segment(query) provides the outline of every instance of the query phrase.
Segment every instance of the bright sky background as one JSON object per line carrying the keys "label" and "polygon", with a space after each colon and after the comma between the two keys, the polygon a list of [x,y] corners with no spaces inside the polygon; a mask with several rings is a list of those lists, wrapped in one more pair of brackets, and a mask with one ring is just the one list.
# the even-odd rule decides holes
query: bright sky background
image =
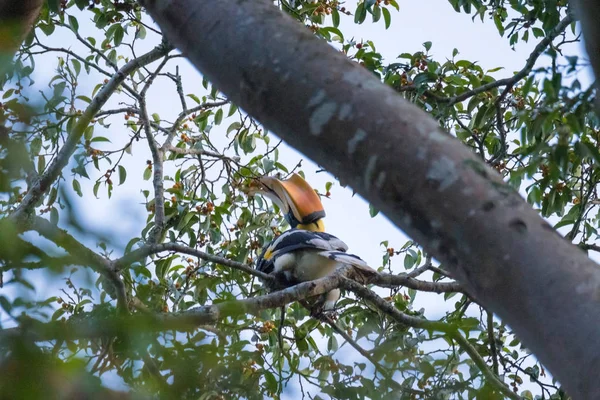
{"label": "bright sky background", "polygon": [[[400,0],[400,12],[392,11],[392,26],[386,31],[382,20],[375,25],[369,22],[357,27],[350,18],[343,18],[341,29],[347,39],[354,37],[355,41],[372,40],[388,62],[392,62],[401,53],[423,50],[422,42],[430,41],[434,44],[430,52],[438,60],[451,57],[454,47],[460,51],[457,59],[476,61],[485,69],[505,67],[493,75],[498,78],[513,76],[513,72],[521,69],[537,40],[531,40],[527,44],[520,42],[515,50],[511,49],[507,39],[500,37],[492,21],[480,22],[478,17],[474,22],[469,15],[455,13],[447,0],[408,1]],[[150,156],[146,144],[140,142],[134,149],[133,157],[125,157],[124,165],[128,170],[127,184],[115,188],[112,199],[108,200],[103,189],[98,200],[91,193],[93,182],[81,181],[84,193],[83,200],[75,195],[71,197],[83,225],[93,232],[104,234],[112,239],[119,256],[129,239],[140,232],[147,222],[141,190],[152,190],[151,181],[142,181],[142,173]],[[335,184],[331,191],[331,199],[322,199],[328,216],[325,221],[328,231],[344,240],[350,246],[350,251],[360,256],[375,267],[380,266],[384,249],[379,243],[388,239],[390,247],[399,248],[409,239],[383,216],[369,217],[368,204],[357,195],[353,196],[351,190]],[[148,105],[150,113],[159,112],[162,118],[169,120],[181,110],[172,85],[158,82],[149,93]],[[315,172],[320,168],[288,146],[280,146],[280,157],[285,165],[292,166],[304,158],[303,169],[310,184],[323,191],[325,182],[334,180],[329,174]],[[454,303],[443,304],[439,295],[419,294],[416,308],[425,307],[427,317],[436,318]],[[180,67],[186,92],[195,92],[194,81],[199,93],[203,92],[200,75],[184,59],[180,59]],[[47,90],[47,83],[54,74],[56,62],[50,59],[46,66],[38,62],[35,72],[36,89]],[[44,43],[65,46],[68,42],[84,56],[89,53],[72,41],[72,36],[67,33],[44,38]],[[128,134],[121,124],[113,123],[110,133],[113,148],[127,140]],[[36,297],[42,298],[57,289],[53,283],[38,292]],[[86,85],[84,77],[80,83],[81,93],[90,92],[97,79]],[[403,257],[394,257],[395,272],[402,272]],[[83,239],[90,247],[95,248],[95,240],[90,236]],[[537,63],[547,63],[549,57],[541,56]],[[86,29],[86,23],[80,19],[80,29]],[[89,168],[94,179],[98,174],[95,169]],[[65,173],[70,188],[70,174],[66,168]],[[348,1],[347,8],[352,9],[355,1]],[[152,47],[156,42],[147,41],[147,46]],[[219,129],[224,130],[230,122],[226,122]],[[582,82],[590,81],[589,77]]]}

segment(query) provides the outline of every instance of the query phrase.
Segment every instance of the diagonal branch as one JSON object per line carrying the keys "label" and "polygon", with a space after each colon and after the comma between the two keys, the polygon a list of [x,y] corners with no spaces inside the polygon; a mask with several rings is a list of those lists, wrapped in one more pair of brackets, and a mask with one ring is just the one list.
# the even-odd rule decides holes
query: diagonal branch
{"label": "diagonal branch", "polygon": [[435,100],[441,103],[446,103],[450,106],[463,101],[478,94],[503,86],[512,87],[520,80],[528,76],[540,56],[551,43],[557,37],[574,21],[573,15],[568,14],[551,30],[548,32],[547,36],[538,43],[530,55],[524,67],[513,76],[509,78],[502,79],[491,82],[468,91],[456,96],[446,98],[436,97]]}
{"label": "diagonal branch", "polygon": [[30,188],[20,204],[10,217],[14,220],[18,220],[22,218],[34,208],[51,186],[54,181],[58,178],[63,168],[67,165],[87,127],[96,114],[108,100],[111,96],[132,72],[157,60],[165,55],[171,50],[171,46],[160,45],[144,55],[130,61],[126,64],[116,73],[113,76],[98,93],[83,113],[78,119],[68,136],[66,141],[60,150],[57,156],[44,172]]}
{"label": "diagonal branch", "polygon": [[424,329],[431,331],[439,331],[444,333],[456,341],[459,345],[469,356],[480,370],[488,382],[510,399],[519,400],[520,396],[512,392],[510,388],[494,374],[485,361],[467,339],[463,337],[457,329],[450,325],[439,321],[432,321],[403,313],[391,304],[385,301],[374,292],[367,288],[351,280],[344,278],[342,282],[342,287],[354,293],[358,296],[372,303],[379,309],[399,323],[415,328]]}
{"label": "diagonal branch", "polygon": [[[440,128],[439,123],[385,85],[369,71],[354,63],[277,9],[269,0],[246,2],[231,0],[140,0],[172,43],[229,99],[270,130],[345,182],[382,212],[440,262],[488,309],[506,321],[574,398],[600,398],[600,383],[587,372],[600,369],[600,326],[586,322],[600,319],[598,296],[600,269],[582,251],[566,241],[492,169],[468,148]],[[571,16],[557,24],[556,32],[570,23]],[[246,41],[270,46],[244,46]],[[535,62],[535,53],[528,66]]]}
{"label": "diagonal branch", "polygon": [[127,254],[121,258],[114,261],[113,264],[114,271],[119,271],[136,261],[140,260],[148,256],[162,252],[169,251],[174,251],[185,254],[191,255],[204,260],[222,265],[239,270],[267,281],[274,278],[270,275],[266,274],[255,269],[248,265],[197,250],[187,246],[175,243],[163,243],[159,244],[148,244]]}

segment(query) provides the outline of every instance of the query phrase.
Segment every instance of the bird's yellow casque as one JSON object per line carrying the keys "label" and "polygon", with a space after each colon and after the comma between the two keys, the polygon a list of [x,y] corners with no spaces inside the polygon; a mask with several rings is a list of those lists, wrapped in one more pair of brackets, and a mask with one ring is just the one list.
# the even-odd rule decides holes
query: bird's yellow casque
{"label": "bird's yellow casque", "polygon": [[293,228],[302,229],[311,231],[324,232],[324,225],[322,220],[325,216],[325,212],[323,206],[319,197],[312,187],[299,175],[294,173],[287,180],[280,180],[274,177],[261,177],[258,181],[258,186],[251,190],[252,193],[259,193],[267,197],[280,207],[288,223]]}
{"label": "bird's yellow casque", "polygon": [[[291,285],[324,277],[343,265],[350,265],[368,274],[375,273],[360,257],[346,253],[348,246],[338,238],[325,232],[323,220],[325,212],[319,197],[312,187],[299,175],[295,174],[284,181],[273,177],[263,177],[258,180],[257,185],[250,190],[250,194],[261,194],[267,197],[279,206],[292,229],[285,232],[264,247],[263,251],[256,264],[256,268],[260,271],[269,274],[274,273],[283,278],[285,286]],[[335,289],[327,293],[323,306],[323,310],[332,310],[340,295],[340,289]]]}

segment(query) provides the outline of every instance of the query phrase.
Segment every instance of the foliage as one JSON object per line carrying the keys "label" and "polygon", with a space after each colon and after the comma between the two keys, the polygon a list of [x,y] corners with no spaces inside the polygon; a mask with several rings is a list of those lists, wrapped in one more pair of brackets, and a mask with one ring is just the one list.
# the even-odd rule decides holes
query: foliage
{"label": "foliage", "polygon": [[[253,177],[300,170],[279,158],[278,140],[221,95],[205,78],[199,90],[194,77],[184,79],[182,57],[167,44],[135,1],[47,1],[36,26],[16,56],[14,68],[0,78],[3,89],[0,111],[0,230],[0,266],[4,288],[16,287],[16,296],[0,295],[4,317],[0,339],[3,394],[10,388],[15,397],[45,397],[40,381],[59,398],[75,390],[98,391],[101,385],[125,387],[137,396],[214,399],[279,397],[282,392],[317,398],[506,398],[513,391],[526,398],[566,398],[559,385],[550,378],[507,327],[458,289],[442,266],[435,266],[415,243],[397,244],[383,243],[380,271],[413,280],[386,290],[370,286],[378,294],[348,295],[338,303],[338,321],[313,319],[298,302],[287,305],[282,348],[278,346],[279,311],[276,307],[231,314],[215,322],[181,325],[196,307],[264,295],[258,280],[243,268],[257,257],[261,248],[288,226],[272,206],[260,198],[248,199],[242,191]],[[451,8],[495,25],[499,34],[515,46],[528,41],[539,43],[515,76],[499,68],[485,70],[475,62],[460,58],[458,48],[445,62],[433,55],[430,41],[417,53],[401,53],[397,60],[386,62],[373,41],[359,42],[347,38],[341,27],[346,23],[363,24],[367,18],[388,28],[401,10],[395,0],[368,0],[357,2],[280,0],[278,7],[372,72],[406,98],[433,115],[441,125],[497,169],[539,211],[585,250],[596,250],[599,220],[596,184],[600,178],[599,125],[591,110],[596,92],[581,85],[576,75],[585,66],[577,56],[562,55],[572,24],[565,1],[449,0]],[[111,196],[131,184],[142,189],[130,205],[141,204],[147,216],[146,227],[123,241],[82,226],[71,196],[104,198],[112,208]],[[417,307],[426,283],[455,309],[430,322]],[[63,284],[38,301],[27,291],[40,290],[44,280],[59,276]],[[143,324],[123,322],[116,331],[109,331],[110,319],[136,315],[151,318]],[[31,94],[34,80],[42,80],[47,89]],[[550,66],[535,64],[542,53],[551,57]],[[52,77],[37,73],[49,65],[56,69]],[[180,245],[157,251],[161,242]],[[168,96],[179,104],[160,104]],[[24,373],[26,365],[36,365],[31,374]],[[328,196],[331,184],[319,191]],[[123,230],[115,220],[115,233]],[[159,321],[165,329],[154,330]],[[84,279],[90,270],[93,281]]]}

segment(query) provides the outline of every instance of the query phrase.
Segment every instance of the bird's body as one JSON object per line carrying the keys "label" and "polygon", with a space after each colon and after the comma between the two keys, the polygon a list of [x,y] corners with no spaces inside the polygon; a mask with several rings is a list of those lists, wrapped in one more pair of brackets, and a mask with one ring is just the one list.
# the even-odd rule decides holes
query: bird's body
{"label": "bird's body", "polygon": [[[298,283],[317,279],[327,276],[343,265],[348,265],[358,269],[366,275],[376,273],[360,257],[346,253],[348,247],[343,241],[332,235],[325,232],[323,220],[325,213],[319,197],[310,186],[298,175],[294,174],[288,180],[282,181],[275,178],[265,177],[260,179],[261,187],[254,192],[264,194],[276,203],[282,210],[293,229],[284,232],[265,247],[256,264],[258,270],[267,274],[277,274],[279,286],[290,286]],[[331,310],[340,296],[340,289],[334,289],[326,294],[325,302],[323,306],[323,310]],[[272,286],[266,286],[270,290],[277,289]]]}

